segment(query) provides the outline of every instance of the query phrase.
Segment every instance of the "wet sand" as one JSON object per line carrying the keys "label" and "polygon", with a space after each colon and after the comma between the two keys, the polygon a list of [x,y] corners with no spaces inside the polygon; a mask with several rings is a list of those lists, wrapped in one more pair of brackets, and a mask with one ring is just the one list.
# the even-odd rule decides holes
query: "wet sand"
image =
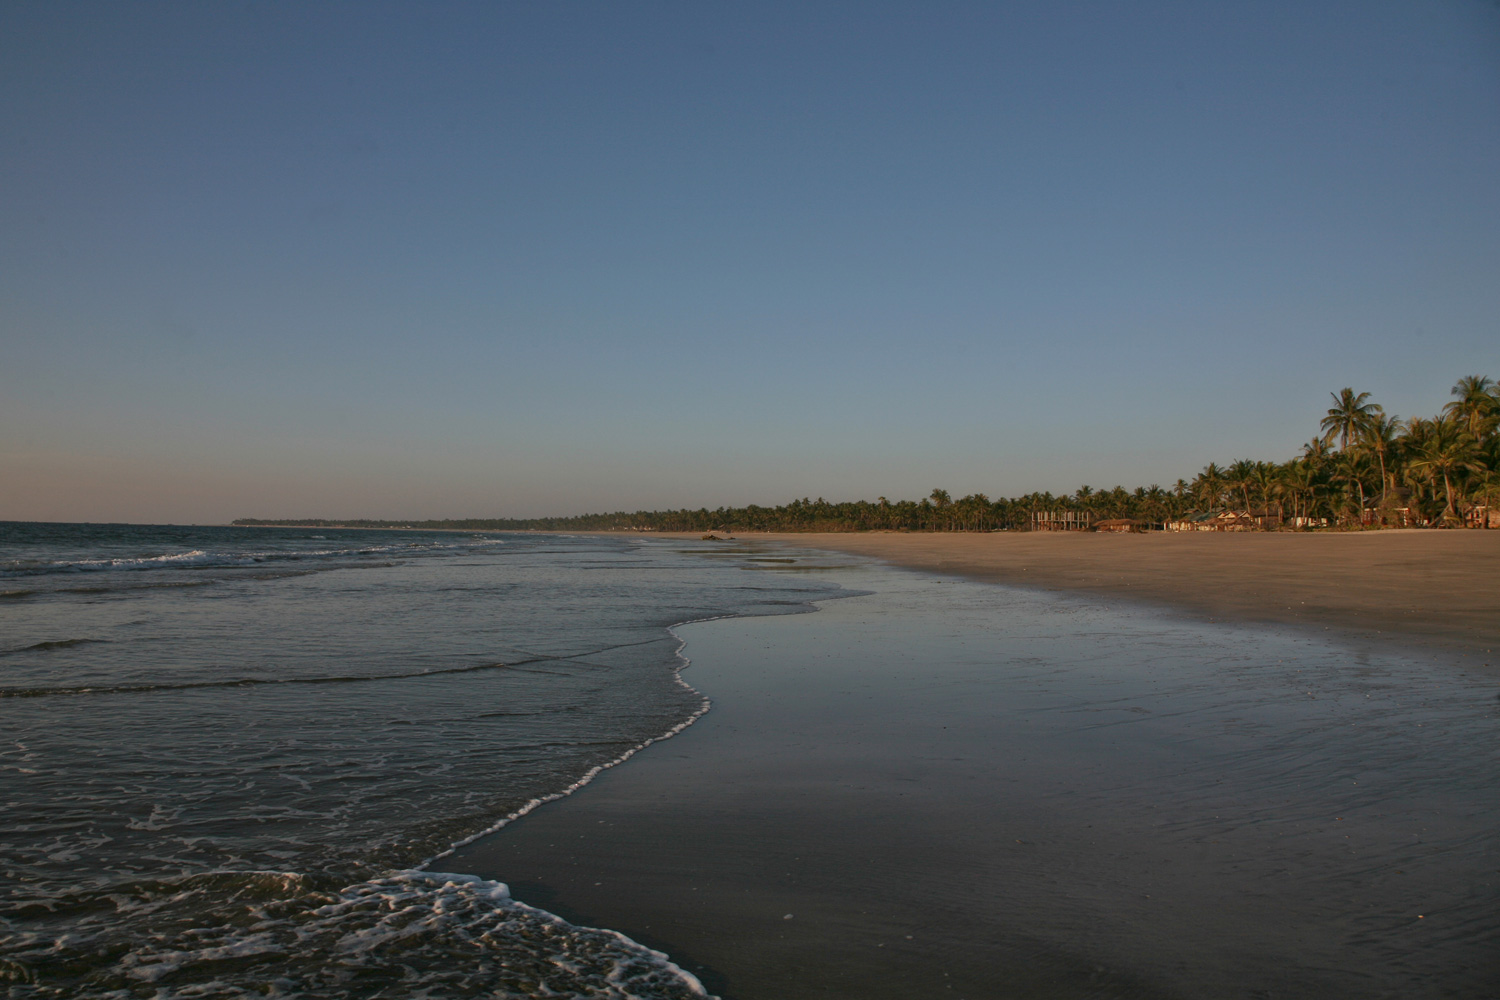
{"label": "wet sand", "polygon": [[[1500,994],[1500,766],[1493,749],[1500,712],[1493,675],[1400,649],[1358,648],[1304,631],[1196,621],[1103,602],[873,567],[821,571],[870,595],[826,602],[816,614],[712,622],[683,627],[688,680],[715,701],[699,723],[444,863],[510,883],[517,897],[581,923],[612,928],[667,952],[718,994],[736,1000],[818,997],[1438,997]],[[799,573],[820,560],[764,564]]]}
{"label": "wet sand", "polygon": [[858,533],[746,534],[745,541],[859,554],[909,568],[989,581],[1150,602],[1204,617],[1342,630],[1356,637],[1400,636],[1403,640],[1457,652],[1482,653],[1500,649],[1500,531],[1390,530],[1346,533],[1154,533],[1130,535],[1083,533]]}
{"label": "wet sand", "polygon": [[[1349,532],[1149,533],[1124,535],[1069,532],[752,532],[732,537],[743,544],[835,551],[868,556],[902,567],[1013,585],[1105,595],[1173,607],[1206,617],[1342,630],[1358,636],[1395,633],[1422,644],[1446,649],[1488,652],[1500,647],[1500,530],[1410,530]],[[701,532],[654,532],[642,537],[701,541]],[[622,532],[577,532],[618,537]]]}

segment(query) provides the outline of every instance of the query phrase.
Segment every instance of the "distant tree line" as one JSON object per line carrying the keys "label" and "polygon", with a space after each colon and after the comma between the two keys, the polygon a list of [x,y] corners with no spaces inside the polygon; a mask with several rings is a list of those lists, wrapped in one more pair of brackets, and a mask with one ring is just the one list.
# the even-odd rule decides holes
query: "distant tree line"
{"label": "distant tree line", "polygon": [[782,505],[623,512],[526,519],[360,520],[236,520],[236,525],[292,525],[469,530],[614,531],[984,531],[1025,529],[1037,513],[1080,512],[1094,519],[1128,519],[1155,524],[1218,509],[1237,509],[1265,516],[1269,523],[1322,523],[1344,527],[1377,524],[1460,525],[1469,512],[1500,502],[1500,387],[1488,377],[1467,376],[1451,388],[1452,399],[1436,417],[1401,419],[1351,387],[1331,394],[1334,403],[1299,456],[1283,462],[1246,460],[1207,465],[1192,480],[1178,479],[1173,485],[1095,490],[1086,484],[1069,496],[1046,492],[993,500],[979,492],[956,499],[940,488],[921,500],[832,501],[805,498]]}

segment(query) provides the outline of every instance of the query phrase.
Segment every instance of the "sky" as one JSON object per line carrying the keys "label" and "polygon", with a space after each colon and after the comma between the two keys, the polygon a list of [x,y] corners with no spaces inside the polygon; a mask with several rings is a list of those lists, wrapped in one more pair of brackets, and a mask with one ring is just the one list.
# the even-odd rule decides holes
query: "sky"
{"label": "sky", "polygon": [[239,517],[522,517],[629,509],[782,503],[798,497],[912,499],[941,486],[955,496],[1173,483],[1212,461],[1293,458],[1341,387],[1354,386],[1402,417],[1437,413],[1460,375],[1500,375],[1500,7],[1487,0],[1248,3],[650,3],[10,3],[0,4],[0,519],[216,523]]}

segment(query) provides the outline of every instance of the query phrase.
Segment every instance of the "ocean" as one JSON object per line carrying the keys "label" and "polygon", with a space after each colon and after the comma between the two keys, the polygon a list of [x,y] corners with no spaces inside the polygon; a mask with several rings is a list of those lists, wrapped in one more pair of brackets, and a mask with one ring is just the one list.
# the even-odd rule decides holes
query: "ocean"
{"label": "ocean", "polygon": [[795,613],[839,588],[747,551],[647,538],[365,530],[0,523],[0,929],[0,977],[10,997],[260,997],[563,996],[664,998],[702,995],[702,985],[666,957],[612,931],[575,926],[512,897],[503,883],[443,872],[446,855],[692,722],[708,705],[682,678],[676,624],[719,617]]}

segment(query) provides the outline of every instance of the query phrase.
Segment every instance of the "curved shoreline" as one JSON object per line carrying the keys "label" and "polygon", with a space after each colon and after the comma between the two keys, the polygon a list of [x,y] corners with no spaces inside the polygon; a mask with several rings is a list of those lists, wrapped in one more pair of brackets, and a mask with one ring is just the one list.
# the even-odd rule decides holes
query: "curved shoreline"
{"label": "curved shoreline", "polygon": [[678,735],[703,717],[713,707],[710,699],[683,679],[680,673],[692,662],[681,653],[686,643],[676,630],[684,626],[740,616],[728,615],[686,620],[673,624],[665,629],[678,643],[673,655],[678,662],[673,674],[674,681],[700,699],[700,705],[688,717],[658,736],[650,738],[635,746],[615,759],[593,767],[566,788],[531,800],[484,829],[454,842],[446,849],[424,860],[409,870],[425,873],[432,864],[453,854],[460,849],[495,833],[547,803],[563,799],[589,784],[602,773],[623,763],[651,745]]}

